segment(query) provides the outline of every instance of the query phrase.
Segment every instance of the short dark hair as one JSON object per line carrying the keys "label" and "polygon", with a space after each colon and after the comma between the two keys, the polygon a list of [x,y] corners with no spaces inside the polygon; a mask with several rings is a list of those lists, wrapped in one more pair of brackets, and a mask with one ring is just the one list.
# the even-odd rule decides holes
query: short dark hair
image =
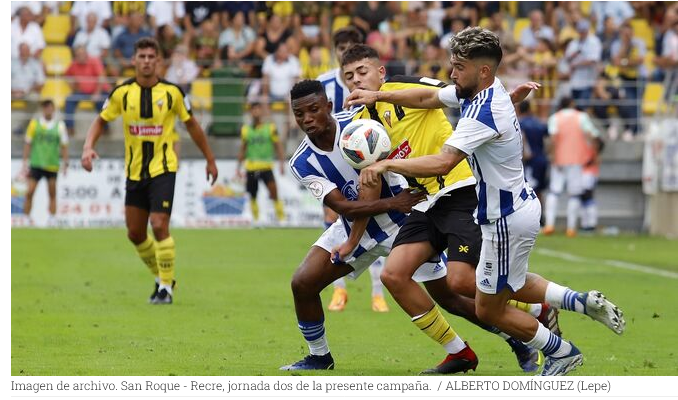
{"label": "short dark hair", "polygon": [[54,101],[51,99],[46,99],[40,102],[41,107],[54,106]]}
{"label": "short dark hair", "polygon": [[134,51],[135,55],[139,49],[153,48],[158,55],[160,54],[160,46],[158,42],[155,38],[151,37],[144,37],[137,40],[134,45]]}
{"label": "short dark hair", "polygon": [[559,103],[558,110],[560,110],[568,108],[572,108],[575,104],[573,98],[572,98],[568,96],[564,96],[566,97],[562,97]]}
{"label": "short dark hair", "polygon": [[520,102],[518,106],[518,109],[521,114],[525,114],[529,112],[530,112],[531,108],[530,102],[527,100],[523,100],[525,101]]}
{"label": "short dark hair", "polygon": [[488,58],[496,62],[497,67],[500,63],[503,55],[500,42],[498,36],[489,30],[478,27],[469,27],[464,29],[452,37],[450,41],[450,49],[455,58],[466,60],[472,60],[482,58]]}
{"label": "short dark hair", "polygon": [[345,51],[343,55],[342,54],[341,65],[342,66],[367,58],[374,59],[379,59],[379,55],[377,51],[373,48],[364,44],[356,44]]}
{"label": "short dark hair", "polygon": [[333,36],[333,41],[335,47],[342,43],[349,43],[360,44],[364,43],[364,36],[356,27],[352,26],[347,26],[336,31]]}
{"label": "short dark hair", "polygon": [[299,98],[307,96],[311,94],[316,94],[321,95],[327,97],[323,86],[321,82],[316,80],[302,80],[294,85],[290,92],[290,96],[291,100],[295,100]]}

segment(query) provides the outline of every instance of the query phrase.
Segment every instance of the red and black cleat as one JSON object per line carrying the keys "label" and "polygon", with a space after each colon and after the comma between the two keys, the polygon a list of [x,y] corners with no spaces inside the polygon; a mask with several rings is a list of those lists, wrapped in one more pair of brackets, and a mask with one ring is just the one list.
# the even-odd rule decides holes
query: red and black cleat
{"label": "red and black cleat", "polygon": [[465,343],[467,347],[458,353],[452,354],[448,354],[446,358],[439,365],[435,367],[421,372],[421,375],[438,374],[452,374],[460,372],[466,372],[471,369],[475,371],[478,364],[478,359],[476,355],[466,342]]}

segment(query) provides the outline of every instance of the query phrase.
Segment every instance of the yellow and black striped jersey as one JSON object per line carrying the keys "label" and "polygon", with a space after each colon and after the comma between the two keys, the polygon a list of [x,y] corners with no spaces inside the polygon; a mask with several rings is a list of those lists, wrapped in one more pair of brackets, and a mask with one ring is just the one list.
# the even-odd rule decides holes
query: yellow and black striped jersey
{"label": "yellow and black striped jersey", "polygon": [[[439,154],[445,142],[453,134],[453,129],[442,109],[416,109],[398,106],[384,102],[377,102],[373,108],[366,108],[354,118],[370,118],[378,121],[385,127],[389,134],[392,146],[392,152],[389,158],[408,158]],[[422,178],[407,178],[410,187],[424,190],[430,195],[442,194],[460,187],[475,185],[476,181],[468,163],[465,159],[445,176]],[[381,85],[380,91],[390,91],[413,88],[441,88],[448,85],[436,79],[404,76],[396,76]]]}
{"label": "yellow and black striped jersey", "polygon": [[176,172],[178,163],[176,155],[173,149],[175,120],[177,116],[183,123],[191,118],[191,108],[190,101],[179,87],[169,82],[161,80],[150,88],[141,87],[134,79],[130,79],[114,89],[109,96],[104,105],[100,114],[101,118],[106,121],[110,121],[122,115],[125,144],[125,161],[127,178],[135,181],[151,178],[167,172]]}

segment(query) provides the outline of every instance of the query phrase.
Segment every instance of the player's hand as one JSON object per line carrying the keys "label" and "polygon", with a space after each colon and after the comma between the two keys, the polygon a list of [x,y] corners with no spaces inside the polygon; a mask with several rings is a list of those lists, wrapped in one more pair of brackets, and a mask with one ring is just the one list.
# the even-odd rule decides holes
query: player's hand
{"label": "player's hand", "polygon": [[210,176],[211,178],[211,185],[214,185],[217,179],[218,175],[218,170],[216,164],[214,160],[212,160],[207,162],[206,171],[206,175],[207,181],[210,181]]}
{"label": "player's hand", "polygon": [[377,101],[377,91],[373,91],[358,89],[353,90],[346,99],[343,106],[344,109],[350,109],[352,106],[357,104],[360,105],[373,106]]}
{"label": "player's hand", "polygon": [[539,83],[530,81],[522,84],[517,87],[512,91],[510,95],[512,103],[515,104],[522,102],[533,90],[535,91],[543,86]]}
{"label": "player's hand", "polygon": [[406,189],[401,192],[397,195],[391,198],[391,209],[399,212],[406,213],[411,212],[413,206],[414,206],[426,198],[425,192],[417,190],[410,189]]}
{"label": "player's hand", "polygon": [[92,149],[84,149],[81,158],[81,164],[84,169],[88,172],[92,171],[93,164],[93,160],[99,158],[98,154]]}
{"label": "player's hand", "polygon": [[352,244],[348,242],[341,243],[341,245],[333,247],[330,253],[330,259],[332,263],[336,264],[340,264],[344,263],[344,259],[352,253],[357,246],[357,244]]}
{"label": "player's hand", "polygon": [[386,170],[386,160],[382,160],[362,169],[360,175],[360,185],[367,187],[374,187],[378,185],[380,181],[380,177]]}

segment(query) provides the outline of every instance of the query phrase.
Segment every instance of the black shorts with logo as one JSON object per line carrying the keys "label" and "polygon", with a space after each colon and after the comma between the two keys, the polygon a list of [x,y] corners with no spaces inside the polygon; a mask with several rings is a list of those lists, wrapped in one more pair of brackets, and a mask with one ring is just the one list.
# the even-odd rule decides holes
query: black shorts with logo
{"label": "black shorts with logo", "polygon": [[393,247],[403,244],[422,242],[430,242],[437,254],[447,249],[448,261],[457,261],[469,263],[475,267],[479,262],[482,239],[481,229],[475,222],[473,213],[477,205],[477,197],[474,185],[453,190],[439,199],[433,207],[425,212],[412,211],[399,231],[394,241]]}
{"label": "black shorts with logo", "polygon": [[250,195],[252,199],[256,199],[257,194],[258,190],[258,181],[261,180],[264,184],[268,185],[270,181],[274,181],[274,177],[273,173],[271,169],[266,169],[268,170],[247,171],[246,176],[246,190]]}
{"label": "black shorts with logo", "polygon": [[160,212],[170,214],[172,209],[176,175],[174,172],[168,172],[152,178],[138,181],[134,181],[129,179],[126,180],[126,187],[125,206],[134,206],[152,212]]}
{"label": "black shorts with logo", "polygon": [[34,180],[39,182],[42,177],[46,178],[47,180],[52,179],[56,179],[57,177],[57,172],[49,171],[43,169],[32,167],[30,167],[29,174],[30,178]]}

